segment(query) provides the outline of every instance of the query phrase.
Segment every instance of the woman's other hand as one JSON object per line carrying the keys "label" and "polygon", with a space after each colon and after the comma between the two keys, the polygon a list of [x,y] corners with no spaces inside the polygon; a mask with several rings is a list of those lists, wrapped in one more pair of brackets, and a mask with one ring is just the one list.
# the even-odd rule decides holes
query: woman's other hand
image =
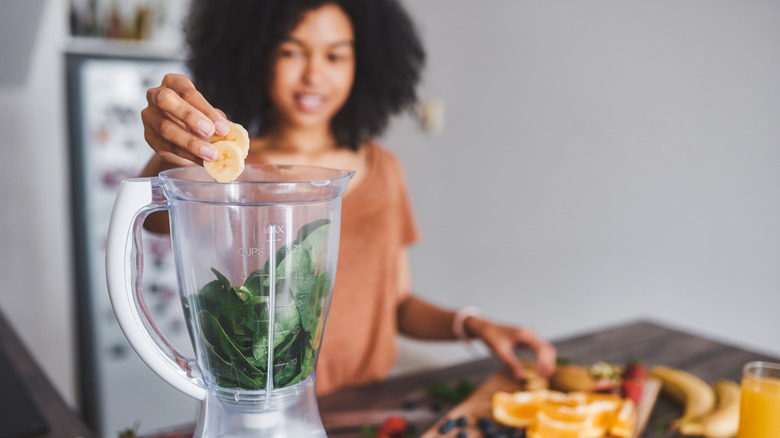
{"label": "woman's other hand", "polygon": [[229,130],[228,122],[224,114],[210,105],[187,77],[176,74],[167,74],[159,87],[152,88],[147,91],[148,106],[142,110],[142,117],[145,139],[155,152],[164,160],[174,166],[183,166],[195,163],[199,164],[204,160],[211,161],[217,157],[217,150],[210,144],[209,137],[215,133],[225,135]]}
{"label": "woman's other hand", "polygon": [[481,318],[470,317],[465,320],[466,332],[482,340],[504,364],[508,366],[515,378],[523,378],[524,374],[522,362],[515,352],[517,348],[522,347],[530,349],[536,357],[537,372],[543,377],[549,377],[554,371],[556,367],[557,351],[553,345],[538,336],[533,329],[526,327],[521,327],[498,324]]}

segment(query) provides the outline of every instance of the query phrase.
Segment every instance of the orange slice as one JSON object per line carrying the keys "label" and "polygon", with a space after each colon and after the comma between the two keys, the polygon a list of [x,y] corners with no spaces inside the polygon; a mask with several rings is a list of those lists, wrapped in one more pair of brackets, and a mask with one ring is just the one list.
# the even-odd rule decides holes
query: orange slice
{"label": "orange slice", "polygon": [[586,409],[588,413],[589,423],[589,432],[587,435],[588,438],[597,438],[605,436],[608,429],[614,423],[617,411],[622,402],[611,400],[599,400],[591,402],[586,405]]}
{"label": "orange slice", "polygon": [[536,420],[527,430],[529,438],[585,438],[585,430],[587,429],[586,420],[584,416],[578,421],[562,421],[548,416],[545,410],[541,410],[537,413]]}
{"label": "orange slice", "polygon": [[548,391],[547,395],[546,404],[561,406],[576,407],[585,404],[587,401],[587,395],[583,392],[574,392],[566,393],[555,391]]}
{"label": "orange slice", "polygon": [[610,435],[619,438],[628,438],[632,436],[636,426],[636,409],[632,400],[626,399],[615,416],[615,418],[609,430]]}
{"label": "orange slice", "polygon": [[522,428],[527,427],[535,421],[535,417],[544,402],[546,398],[546,390],[538,390],[535,391],[511,393],[503,392],[497,392],[493,394],[492,402],[494,418],[503,425]]}
{"label": "orange slice", "polygon": [[578,423],[586,424],[589,417],[586,407],[582,405],[575,406],[573,407],[561,405],[556,405],[547,403],[541,407],[540,412],[543,413],[546,418],[557,421],[569,423]]}

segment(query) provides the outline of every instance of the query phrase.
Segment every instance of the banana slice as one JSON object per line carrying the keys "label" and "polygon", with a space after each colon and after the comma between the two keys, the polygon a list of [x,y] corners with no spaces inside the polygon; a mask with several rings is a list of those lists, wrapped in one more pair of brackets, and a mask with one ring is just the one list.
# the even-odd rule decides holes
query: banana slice
{"label": "banana slice", "polygon": [[243,154],[243,158],[247,157],[249,149],[249,136],[247,131],[240,124],[229,122],[230,126],[230,129],[227,135],[223,136],[217,134],[211,135],[210,142],[213,144],[220,141],[231,141],[236,143],[240,148]]}
{"label": "banana slice", "polygon": [[230,182],[235,180],[244,170],[244,154],[239,145],[233,141],[218,141],[212,144],[217,148],[219,155],[216,160],[209,162],[204,160],[203,165],[208,174],[218,182]]}

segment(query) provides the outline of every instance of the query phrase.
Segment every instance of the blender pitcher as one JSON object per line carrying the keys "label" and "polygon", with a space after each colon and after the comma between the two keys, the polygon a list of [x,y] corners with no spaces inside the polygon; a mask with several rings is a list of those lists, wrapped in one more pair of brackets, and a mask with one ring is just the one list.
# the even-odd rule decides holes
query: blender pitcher
{"label": "blender pitcher", "polygon": [[[340,229],[341,198],[354,172],[305,166],[248,165],[237,181],[229,183],[215,183],[200,165],[163,171],[156,177],[124,180],[121,184],[111,217],[106,260],[108,287],[112,305],[123,332],[141,359],[168,383],[201,402],[194,437],[325,437],[325,432],[318,411],[314,384],[316,363],[327,318],[336,271]],[[171,345],[153,321],[145,305],[142,290],[142,256],[141,227],[149,213],[167,209],[182,306],[196,358],[188,358]]]}

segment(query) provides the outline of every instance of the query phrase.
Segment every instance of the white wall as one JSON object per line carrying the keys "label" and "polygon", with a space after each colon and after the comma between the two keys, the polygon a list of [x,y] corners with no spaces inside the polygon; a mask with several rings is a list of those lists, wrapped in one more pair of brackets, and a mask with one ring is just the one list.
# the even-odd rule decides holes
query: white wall
{"label": "white wall", "polygon": [[[453,308],[476,303],[488,314],[505,321],[531,325],[549,339],[642,316],[780,356],[780,268],[780,50],[780,3],[768,1],[621,2],[617,1],[560,2],[437,0],[406,1],[421,25],[430,61],[423,90],[445,100],[447,120],[442,136],[422,138],[407,118],[385,140],[403,155],[425,239],[412,253],[416,290],[422,295]],[[433,349],[412,344],[411,351],[429,356],[405,359],[415,365],[449,361],[461,348]]]}
{"label": "white wall", "polygon": [[[446,103],[446,130],[438,137],[424,137],[409,117],[398,120],[385,139],[404,159],[425,240],[412,251],[416,289],[420,294],[452,308],[475,303],[497,319],[532,325],[546,337],[555,338],[637,317],[648,317],[779,356],[780,254],[780,80],[780,26],[780,2],[695,0],[683,2],[561,2],[437,0],[406,1],[423,30],[430,58],[422,94],[440,96]],[[68,401],[75,401],[72,300],[62,53],[64,45],[66,1],[48,0],[34,45],[28,81],[18,87],[0,87],[0,115],[5,163],[0,181],[0,198],[4,205],[0,226],[0,306]],[[416,343],[405,350],[420,353],[416,358],[405,357],[400,369],[462,359],[461,347],[422,349]]]}

